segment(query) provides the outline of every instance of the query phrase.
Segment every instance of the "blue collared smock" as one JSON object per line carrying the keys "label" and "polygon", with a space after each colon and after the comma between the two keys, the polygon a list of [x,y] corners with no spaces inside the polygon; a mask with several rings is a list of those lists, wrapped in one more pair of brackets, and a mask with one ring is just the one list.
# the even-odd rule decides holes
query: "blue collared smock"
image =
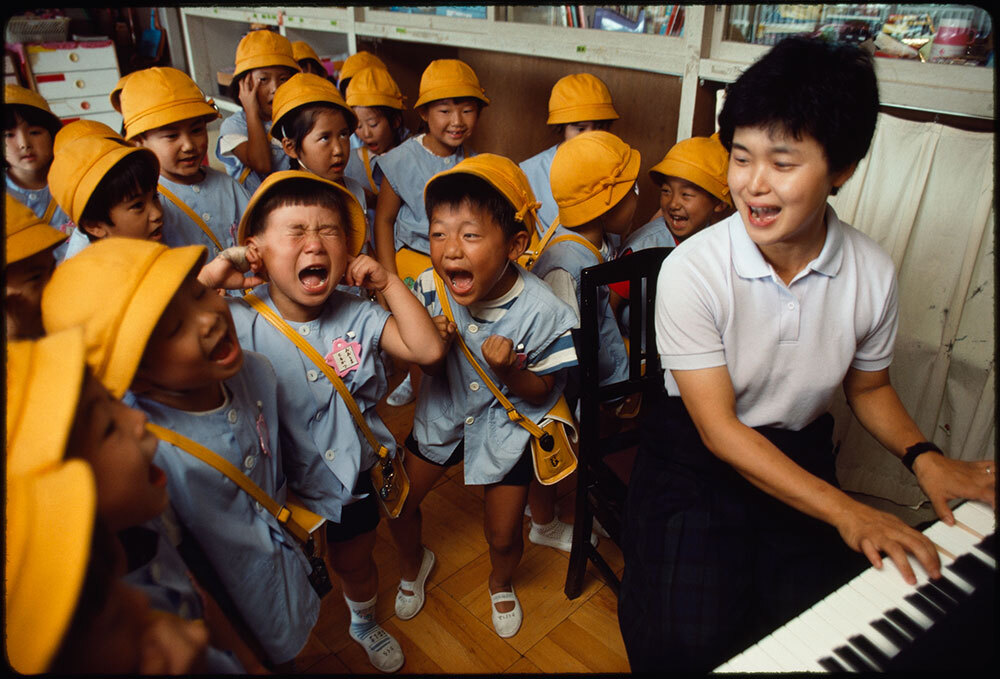
{"label": "blue collared smock", "polygon": [[379,157],[378,166],[402,202],[396,218],[394,230],[394,246],[396,250],[406,247],[429,256],[429,224],[425,210],[423,195],[424,188],[428,180],[437,173],[451,168],[466,158],[476,155],[474,151],[463,146],[458,148],[452,155],[445,157],[437,156],[422,144],[423,134],[410,138]]}
{"label": "blue collared smock", "polygon": [[[540,422],[562,394],[566,379],[566,369],[577,363],[569,330],[577,323],[573,310],[555,296],[545,283],[532,274],[518,267],[522,287],[509,302],[509,306],[500,318],[492,322],[472,317],[468,308],[456,303],[446,291],[458,331],[481,366],[522,415],[535,422]],[[504,477],[521,457],[529,441],[530,434],[525,428],[509,419],[506,412],[469,362],[458,343],[454,341],[445,360],[445,374],[422,377],[415,415],[413,433],[422,454],[433,462],[444,463],[464,439],[464,483],[471,485],[496,483]],[[528,369],[543,357],[559,354],[566,356],[537,374],[554,374],[555,383],[547,399],[541,405],[533,405],[511,393],[482,358],[482,343],[493,334],[509,338],[518,353],[526,353]],[[443,314],[430,269],[418,277],[413,290],[432,316]]]}
{"label": "blue collared smock", "polygon": [[[216,156],[225,167],[227,174],[238,181],[241,174],[246,166],[232,153],[232,149],[249,140],[247,122],[244,109],[240,109],[222,121],[219,131],[219,137],[215,149]],[[280,143],[268,136],[270,142],[271,164],[271,172],[287,170],[292,168],[290,157],[286,155]],[[243,185],[251,196],[261,184],[266,175],[262,176],[251,170]],[[273,121],[265,121],[264,126],[265,132],[269,132]]]}
{"label": "blue collared smock", "polygon": [[[234,483],[207,464],[173,445],[160,443],[154,462],[167,473],[169,497],[177,516],[197,540],[238,609],[271,660],[277,664],[293,659],[303,648],[319,615],[320,601],[309,582],[310,565],[298,543],[273,516]],[[278,437],[277,379],[266,357],[244,350],[244,365],[237,375],[224,382],[229,396],[224,407],[205,413],[184,412],[137,395],[138,406],[147,413],[151,421],[200,443],[234,464],[275,501],[283,505],[287,492]],[[267,449],[262,451],[261,440],[267,440]]]}
{"label": "blue collared smock", "polygon": [[[245,187],[226,174],[212,168],[203,167],[205,175],[201,182],[189,185],[176,183],[161,176],[158,181],[203,220],[224,248],[233,246],[239,222],[250,200],[250,195]],[[163,210],[164,234],[171,246],[186,245],[204,245],[208,248],[210,260],[220,251],[201,228],[185,212],[161,193],[160,199]]]}
{"label": "blue collared smock", "polygon": [[[281,419],[281,434],[285,469],[290,486],[306,507],[334,522],[340,522],[342,507],[364,496],[351,495],[358,478],[375,464],[376,454],[361,435],[349,410],[323,372],[283,334],[240,298],[229,301],[241,345],[266,354],[274,366],[278,381],[278,408]],[[337,339],[361,344],[358,368],[343,375],[342,380],[353,396],[375,436],[394,456],[396,447],[395,439],[376,412],[375,405],[387,392],[387,380],[379,346],[383,330],[390,313],[375,302],[335,290],[317,319],[305,323],[287,322],[325,358]],[[277,312],[266,284],[254,289],[255,295]]]}
{"label": "blue collared smock", "polygon": [[551,192],[550,173],[552,162],[559,145],[559,143],[523,161],[519,165],[526,176],[530,184],[536,199],[542,204],[538,211],[538,221],[537,226],[540,238],[542,236],[558,215],[558,206]]}
{"label": "blue collared smock", "polygon": [[[628,355],[612,309],[609,300],[610,293],[607,286],[598,286],[597,291],[599,313],[598,322],[599,350],[598,355],[599,383],[603,385],[627,379],[628,373]],[[574,240],[554,242],[557,238],[573,233],[563,226],[559,226],[550,242],[533,267],[531,272],[543,278],[553,269],[561,269],[569,273],[573,280],[576,293],[577,308],[579,308],[581,271],[585,268],[599,264],[599,260],[590,249]]]}
{"label": "blue collared smock", "polygon": [[[6,190],[20,202],[28,207],[37,217],[42,218],[53,200],[48,186],[38,190],[21,188],[5,173]],[[57,204],[52,215],[47,223],[69,236],[74,232],[75,227],[66,213]],[[62,261],[66,257],[67,243],[64,243],[55,248],[54,255],[57,262]]]}

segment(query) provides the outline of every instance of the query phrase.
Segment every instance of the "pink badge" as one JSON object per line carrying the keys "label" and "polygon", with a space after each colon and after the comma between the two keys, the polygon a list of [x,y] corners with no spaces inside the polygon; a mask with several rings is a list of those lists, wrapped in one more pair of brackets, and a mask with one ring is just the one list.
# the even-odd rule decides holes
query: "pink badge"
{"label": "pink badge", "polygon": [[333,367],[338,376],[343,377],[352,370],[357,370],[360,364],[361,345],[357,342],[347,342],[342,338],[338,338],[332,342],[332,350],[324,358],[327,364]]}

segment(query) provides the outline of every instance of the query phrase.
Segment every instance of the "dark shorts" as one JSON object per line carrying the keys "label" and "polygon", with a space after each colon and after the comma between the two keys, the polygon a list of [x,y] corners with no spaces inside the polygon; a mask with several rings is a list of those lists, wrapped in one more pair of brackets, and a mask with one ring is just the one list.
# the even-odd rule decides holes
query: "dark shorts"
{"label": "dark shorts", "polygon": [[[496,485],[525,486],[529,485],[534,475],[529,442],[521,456],[512,468]],[[464,460],[464,441],[460,442],[447,460],[442,464],[429,459],[419,451],[419,447],[411,431],[405,442],[405,446],[410,453],[424,461],[435,466],[447,468],[456,465]]]}
{"label": "dark shorts", "polygon": [[358,536],[376,529],[381,517],[379,505],[371,479],[370,470],[360,472],[353,494],[367,493],[366,497],[342,508],[341,522],[337,523],[330,521],[326,521],[326,537],[329,542],[345,542]]}

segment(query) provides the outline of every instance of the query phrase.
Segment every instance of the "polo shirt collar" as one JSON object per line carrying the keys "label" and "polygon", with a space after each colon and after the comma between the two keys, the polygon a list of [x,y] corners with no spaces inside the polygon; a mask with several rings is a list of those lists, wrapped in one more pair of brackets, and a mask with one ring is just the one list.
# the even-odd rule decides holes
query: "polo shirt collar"
{"label": "polo shirt collar", "polygon": [[[740,277],[749,279],[772,277],[772,269],[747,233],[741,215],[737,212],[729,218],[729,229],[733,252],[733,262],[735,271]],[[825,217],[827,228],[826,240],[820,254],[805,268],[832,277],[838,274],[843,258],[844,227],[832,207],[828,204],[826,208]],[[800,273],[796,278],[800,278],[804,274]]]}

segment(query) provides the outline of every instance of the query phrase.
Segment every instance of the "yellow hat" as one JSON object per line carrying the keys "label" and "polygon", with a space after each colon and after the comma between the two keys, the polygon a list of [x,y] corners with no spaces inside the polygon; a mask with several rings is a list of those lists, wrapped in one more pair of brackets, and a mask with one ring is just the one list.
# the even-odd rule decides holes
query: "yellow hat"
{"label": "yellow hat", "polygon": [[252,69],[280,66],[288,67],[296,72],[300,72],[300,67],[295,59],[290,41],[285,37],[272,31],[264,29],[252,31],[242,38],[237,47],[235,61],[234,78]]}
{"label": "yellow hat", "polygon": [[611,120],[618,119],[619,116],[613,106],[611,95],[605,83],[595,76],[586,73],[567,75],[557,81],[551,91],[548,107],[549,113],[547,124],[553,125],[588,121]]}
{"label": "yellow hat", "polygon": [[382,60],[373,54],[363,50],[348,57],[339,70],[338,85],[345,80],[352,77],[364,68],[375,67],[387,70],[386,66]]}
{"label": "yellow hat", "polygon": [[192,118],[210,117],[214,119],[220,116],[213,100],[207,99],[196,83],[185,72],[169,67],[151,67],[130,74],[120,94],[120,105],[126,132],[125,139],[131,139],[144,132]]}
{"label": "yellow hat", "polygon": [[299,62],[305,59],[311,59],[322,65],[322,61],[312,47],[304,41],[296,41],[292,43],[293,57],[296,62]]}
{"label": "yellow hat", "polygon": [[349,106],[383,106],[399,110],[404,110],[404,98],[397,84],[386,69],[374,67],[370,67],[358,71],[346,88],[346,101]]}
{"label": "yellow hat", "polygon": [[336,87],[326,78],[310,73],[297,73],[279,86],[275,91],[272,103],[272,119],[271,136],[277,139],[283,138],[284,133],[282,119],[289,113],[301,106],[317,103],[327,103],[342,110],[349,128],[353,132],[357,125],[357,118]]}
{"label": "yellow hat", "polygon": [[638,175],[641,154],[616,136],[606,131],[590,131],[578,135],[560,144],[553,159],[550,171],[551,190],[558,207],[559,218],[562,225],[568,228],[582,225],[595,219],[613,207],[630,191]]}
{"label": "yellow hat", "polygon": [[83,328],[72,327],[36,340],[9,341],[7,349],[6,462],[8,475],[30,473],[50,468],[58,464],[64,457],[70,433],[75,420],[84,377],[85,356]]}
{"label": "yellow hat", "polygon": [[47,334],[74,326],[83,326],[87,363],[94,374],[116,398],[120,398],[130,386],[153,330],[187,275],[202,262],[206,254],[205,246],[168,247],[151,241],[127,238],[107,238],[95,242],[57,267],[42,296],[42,320]]}
{"label": "yellow hat", "polygon": [[732,207],[732,201],[727,181],[729,154],[722,145],[717,132],[710,137],[693,137],[676,143],[659,163],[648,171],[654,182],[661,184],[666,176],[674,176],[691,182]]}
{"label": "yellow hat", "polygon": [[85,136],[97,136],[112,139],[123,139],[119,133],[109,126],[96,120],[79,119],[63,126],[55,136],[53,147],[54,154],[59,154],[61,149],[73,141]]}
{"label": "yellow hat", "polygon": [[469,97],[478,99],[486,105],[490,103],[473,69],[464,62],[456,59],[442,59],[432,61],[424,71],[421,77],[419,89],[419,96],[414,106],[419,107],[432,101],[443,99]]}
{"label": "yellow hat", "polygon": [[96,508],[96,484],[91,469],[85,461],[74,458],[40,474],[8,475],[5,536],[6,565],[4,590],[6,649],[11,666],[19,673],[34,674],[45,672],[59,648],[74,614],[87,569]]}
{"label": "yellow hat", "polygon": [[109,99],[112,107],[121,114],[121,106],[120,97],[126,81],[131,74],[124,74],[118,81],[116,85],[109,95]]}
{"label": "yellow hat", "polygon": [[36,92],[14,84],[6,84],[4,91],[4,103],[24,105],[39,109],[49,114],[54,116],[46,100]]}
{"label": "yellow hat", "polygon": [[13,197],[11,193],[5,194],[5,265],[25,259],[66,240],[66,235],[42,221],[32,210]]}
{"label": "yellow hat", "polygon": [[81,216],[94,191],[108,173],[120,160],[133,153],[146,153],[159,168],[155,154],[148,149],[127,145],[124,140],[88,135],[61,146],[59,152],[55,154],[48,173],[49,188],[58,205],[63,209],[74,223],[78,224]]}
{"label": "yellow hat", "polygon": [[343,194],[348,213],[349,225],[347,236],[348,252],[353,256],[357,255],[364,244],[367,234],[367,228],[364,210],[352,193],[340,184],[325,179],[309,172],[298,170],[288,170],[271,173],[256,190],[244,212],[238,228],[237,242],[240,246],[245,244],[250,224],[256,217],[256,208],[270,191],[283,182],[297,180],[307,180],[333,187]]}
{"label": "yellow hat", "polygon": [[529,235],[537,229],[537,210],[541,207],[541,203],[537,201],[527,177],[518,165],[506,157],[489,153],[484,153],[466,158],[450,169],[435,174],[426,184],[424,190],[425,198],[428,187],[437,180],[445,176],[455,174],[470,174],[482,178],[503,194],[516,211],[515,219],[526,226]]}

